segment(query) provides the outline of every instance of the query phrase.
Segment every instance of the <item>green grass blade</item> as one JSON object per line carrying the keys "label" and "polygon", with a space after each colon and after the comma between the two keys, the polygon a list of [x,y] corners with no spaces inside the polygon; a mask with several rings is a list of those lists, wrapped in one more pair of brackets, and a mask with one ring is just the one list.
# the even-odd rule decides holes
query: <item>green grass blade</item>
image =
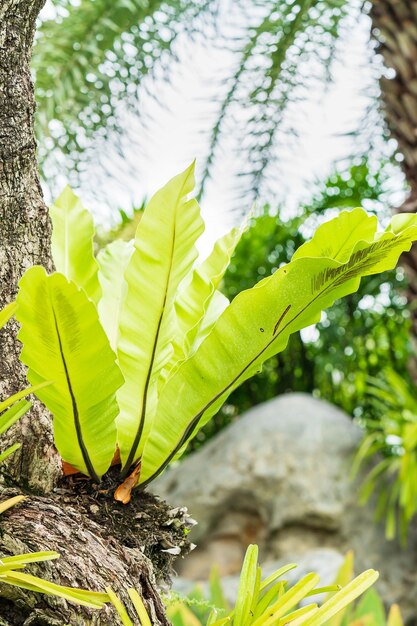
{"label": "green grass blade", "polygon": [[260,591],[264,591],[267,587],[273,583],[279,578],[284,575],[289,571],[297,567],[297,564],[289,564],[285,566],[284,566],[273,573],[263,581],[262,582],[260,587]]}
{"label": "green grass blade", "polygon": [[106,590],[111,602],[115,608],[121,621],[124,626],[134,626],[128,614],[126,609],[120,600],[114,592],[111,587],[107,587]]}
{"label": "green grass blade", "polygon": [[43,388],[52,384],[52,381],[48,380],[36,385],[31,386],[20,391],[7,398],[7,399],[0,403],[0,413],[2,412],[16,402],[37,391]]}
{"label": "green grass blade", "polygon": [[285,593],[278,600],[274,605],[270,606],[267,612],[253,623],[253,626],[271,626],[276,623],[278,619],[282,617],[302,600],[305,598],[306,594],[314,588],[320,580],[318,575],[314,573],[310,573],[305,576]]}
{"label": "green grass blade", "polygon": [[56,584],[31,575],[19,572],[12,571],[5,575],[0,577],[1,581],[5,583],[17,586],[48,595],[53,595],[86,607],[97,609],[101,608],[105,605],[100,599],[95,596],[94,592],[88,592],[88,600],[85,592],[79,593],[79,590],[61,586]]}
{"label": "green grass blade", "polygon": [[3,461],[16,451],[21,447],[21,443],[16,443],[11,446],[0,454],[0,463]]}
{"label": "green grass blade", "polygon": [[0,515],[6,511],[7,510],[13,507],[21,502],[26,499],[26,497],[21,495],[20,495],[7,499],[7,500],[0,503]]}
{"label": "green grass blade", "polygon": [[7,557],[2,557],[1,560],[4,564],[9,564],[26,565],[31,563],[47,561],[54,560],[60,558],[60,554],[55,551],[45,551],[41,552],[37,552]]}
{"label": "green grass blade", "polygon": [[2,328],[9,320],[14,314],[16,310],[17,306],[16,302],[12,302],[8,304],[0,311],[0,328]]}
{"label": "green grass blade", "polygon": [[313,617],[309,619],[305,622],[305,626],[320,626],[326,622],[370,587],[378,579],[378,573],[374,570],[368,570],[357,577],[323,604],[318,610]]}
{"label": "green grass blade", "polygon": [[254,592],[256,587],[258,560],[258,547],[255,545],[250,545],[247,549],[241,573],[236,604],[235,609],[234,626],[245,626],[248,618],[253,600]]}
{"label": "green grass blade", "polygon": [[128,589],[128,593],[134,607],[137,613],[140,620],[141,626],[152,626],[152,624],[146,609],[142,600],[140,596],[136,590],[131,588],[132,589]]}
{"label": "green grass blade", "polygon": [[32,405],[32,403],[26,400],[21,400],[5,411],[0,417],[0,435],[4,433],[29,410]]}

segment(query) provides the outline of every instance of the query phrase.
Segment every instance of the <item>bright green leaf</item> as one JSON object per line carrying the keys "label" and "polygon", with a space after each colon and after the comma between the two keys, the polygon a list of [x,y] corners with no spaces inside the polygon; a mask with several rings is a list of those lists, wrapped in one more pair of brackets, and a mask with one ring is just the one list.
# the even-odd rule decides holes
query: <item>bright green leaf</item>
{"label": "bright green leaf", "polygon": [[260,590],[262,591],[268,588],[272,584],[276,582],[278,578],[280,578],[288,572],[297,567],[297,565],[292,563],[284,566],[280,568],[274,572],[269,576],[261,583]]}
{"label": "bright green leaf", "polygon": [[8,397],[7,399],[0,403],[0,412],[2,412],[16,402],[25,397],[33,393],[36,393],[37,390],[41,388],[51,384],[51,381],[46,381],[39,384],[22,390]]}
{"label": "bright green leaf", "polygon": [[[363,219],[363,230],[356,229],[356,244],[340,230],[340,224],[346,221],[345,213],[326,224],[326,237],[331,241],[335,256],[343,257],[344,262],[329,258],[296,256],[295,260],[280,268],[271,276],[263,280],[253,288],[239,294],[225,311],[198,350],[175,371],[161,391],[157,413],[143,451],[141,481],[144,486],[155,478],[178,453],[184,445],[217,411],[231,392],[242,382],[260,370],[264,361],[286,347],[290,334],[319,321],[321,312],[336,300],[358,289],[361,277],[383,271],[394,267],[401,253],[410,248],[412,242],[417,236],[417,217],[412,225],[397,234],[390,232],[374,234],[373,240],[367,242],[362,238],[370,234],[370,222],[375,226],[373,218]],[[318,229],[318,239],[321,244],[323,231]]]}
{"label": "bright green leaf", "polygon": [[271,604],[275,603],[279,597],[281,597],[285,591],[285,586],[283,581],[274,584],[262,593],[260,598],[258,598],[258,602],[254,612],[254,620],[255,620],[262,616]]}
{"label": "bright green leaf", "polygon": [[373,626],[386,626],[386,622],[385,609],[381,599],[377,592],[373,589],[369,589],[362,597],[357,604],[354,614],[354,619],[356,620],[364,617],[367,615],[372,615],[372,622]]}
{"label": "bright green leaf", "polygon": [[6,431],[28,411],[32,406],[31,402],[25,400],[21,400],[14,405],[1,415],[0,416],[0,434],[2,434]]}
{"label": "bright green leaf", "polygon": [[[336,578],[334,582],[342,587],[346,586],[354,577],[354,556],[353,551],[348,551],[342,564],[338,571]],[[350,607],[345,607],[345,609],[340,611],[332,618],[328,621],[327,626],[341,626],[347,611],[350,610]],[[327,595],[326,600],[330,599],[335,593],[331,593]]]}
{"label": "bright green leaf", "polygon": [[68,185],[50,208],[50,212],[53,228],[51,245],[54,263],[57,270],[78,286],[84,289],[90,299],[97,303],[101,294],[101,289],[98,278],[98,264],[94,256],[93,241],[95,231],[92,216],[83,206],[80,200],[73,192]]}
{"label": "bright green leaf", "polygon": [[312,589],[316,586],[320,579],[316,573],[309,573],[296,583],[278,599],[275,603],[268,607],[267,611],[254,622],[253,621],[253,626],[272,626],[276,624],[278,619],[284,616],[293,608],[299,604]]}
{"label": "bright green leaf", "polygon": [[372,241],[374,237],[377,227],[377,218],[374,216],[369,216],[362,208],[357,208],[350,211],[343,211],[335,220],[331,220],[320,225],[315,232],[314,237],[309,241],[300,246],[293,256],[292,261],[300,258],[311,257],[324,257],[336,260],[342,263],[347,262],[351,255],[353,249],[359,241]]}
{"label": "bright green leaf", "polygon": [[48,561],[53,560],[60,558],[60,554],[55,551],[45,551],[41,552],[38,552],[26,554],[20,554],[15,556],[5,557],[1,557],[2,564],[13,565],[26,565],[32,563]]}
{"label": "bright green leaf", "polygon": [[230,262],[231,257],[242,234],[242,229],[235,228],[217,241],[211,254],[199,265],[193,271],[180,287],[179,293],[175,301],[175,309],[177,317],[180,336],[180,354],[189,354],[198,335],[200,326],[204,318],[213,296]]}
{"label": "bright green leaf", "polygon": [[61,586],[31,575],[21,572],[12,571],[0,576],[1,582],[44,594],[57,596],[83,606],[98,609],[102,608],[104,604],[101,598],[103,594],[94,594],[94,592],[79,592],[79,590]]}
{"label": "bright green leaf", "polygon": [[21,325],[19,338],[23,345],[21,359],[28,367],[28,380],[34,384],[53,379],[54,384],[38,389],[37,394],[54,416],[54,430],[56,445],[63,459],[82,472],[98,480],[109,467],[116,448],[116,433],[115,420],[118,410],[115,394],[123,380],[115,361],[115,356],[99,321],[96,309],[85,293],[59,273],[48,276],[43,268],[36,266],[27,271],[20,282],[17,317]]}
{"label": "bright green leaf", "polygon": [[128,287],[121,314],[118,347],[119,363],[126,382],[118,394],[120,413],[117,421],[118,429],[118,440],[122,461],[127,470],[140,456],[156,407],[156,386],[157,376],[169,361],[172,353],[172,341],[176,334],[176,321],[173,307],[178,287],[191,268],[197,256],[195,242],[204,229],[196,199],[186,199],[194,186],[194,164],[181,174],[177,176],[153,196],[146,208],[137,228],[134,251],[125,274]]}
{"label": "bright green leaf", "polygon": [[100,320],[109,339],[112,349],[116,351],[118,337],[120,316],[123,300],[126,294],[127,286],[124,276],[125,271],[131,257],[133,249],[130,243],[121,240],[117,240],[112,242],[100,251],[97,258],[99,265],[99,276],[102,292],[102,296],[98,305],[98,309]]}
{"label": "bright green leaf", "polygon": [[296,624],[303,624],[307,616],[311,617],[310,616],[316,612],[318,608],[317,604],[313,603],[295,610],[291,612],[287,615],[279,619],[276,626],[283,626],[289,623],[293,626]]}

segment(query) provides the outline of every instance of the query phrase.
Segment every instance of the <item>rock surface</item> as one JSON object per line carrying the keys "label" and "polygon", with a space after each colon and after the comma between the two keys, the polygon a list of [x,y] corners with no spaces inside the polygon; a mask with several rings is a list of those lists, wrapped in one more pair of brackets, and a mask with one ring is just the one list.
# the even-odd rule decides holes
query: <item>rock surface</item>
{"label": "rock surface", "polygon": [[[401,549],[397,542],[386,542],[383,525],[374,523],[373,505],[362,507],[358,505],[357,484],[352,483],[349,476],[353,456],[361,437],[361,432],[348,416],[334,406],[305,394],[294,393],[285,395],[253,408],[213,439],[203,448],[163,475],[155,485],[155,491],[175,506],[185,504],[198,523],[190,537],[199,547],[178,566],[180,577],[195,581],[207,580],[212,565],[216,562],[223,576],[233,576],[239,572],[245,549],[249,543],[259,543],[261,561],[304,562],[324,548],[342,556],[348,549],[354,549],[357,571],[371,567],[381,570],[379,589],[388,603],[398,601],[407,615],[417,617],[417,532],[412,528],[407,549]],[[316,559],[313,569],[320,569]]]}

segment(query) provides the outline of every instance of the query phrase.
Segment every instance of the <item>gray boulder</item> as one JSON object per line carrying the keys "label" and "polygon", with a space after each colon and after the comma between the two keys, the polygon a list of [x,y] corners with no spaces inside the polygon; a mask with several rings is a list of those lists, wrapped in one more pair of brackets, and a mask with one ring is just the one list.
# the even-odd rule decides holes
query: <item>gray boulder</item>
{"label": "gray boulder", "polygon": [[357,571],[371,567],[381,571],[379,588],[387,602],[399,601],[408,614],[417,614],[417,603],[414,599],[417,591],[417,533],[412,529],[408,550],[404,550],[395,542],[386,542],[383,525],[374,523],[372,506],[362,507],[358,504],[358,487],[349,477],[353,456],[361,437],[361,431],[342,411],[328,403],[305,394],[293,393],[271,400],[248,411],[200,450],[166,472],[155,484],[155,491],[174,506],[186,505],[198,524],[193,530],[191,538],[199,545],[179,566],[180,576],[193,581],[207,580],[212,565],[216,563],[224,576],[235,576],[239,571],[246,547],[250,542],[259,544],[261,561],[299,562],[324,549],[341,555],[350,549],[354,549]]}
{"label": "gray boulder", "polygon": [[304,394],[295,393],[277,398],[251,409],[199,451],[165,474],[156,484],[157,493],[172,502],[184,502],[198,522],[194,535],[195,539],[200,539],[232,510],[237,511],[252,512],[267,524],[269,530],[281,528],[296,520],[319,529],[335,529],[340,525],[350,491],[349,472],[352,454],[360,440],[361,433],[341,411],[329,404]]}

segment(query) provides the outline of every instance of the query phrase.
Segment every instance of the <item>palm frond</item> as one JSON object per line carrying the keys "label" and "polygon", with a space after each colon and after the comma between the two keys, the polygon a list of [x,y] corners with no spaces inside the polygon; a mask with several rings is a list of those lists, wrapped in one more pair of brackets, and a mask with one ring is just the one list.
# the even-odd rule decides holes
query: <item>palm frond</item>
{"label": "palm frond", "polygon": [[[236,137],[247,164],[243,169],[242,176],[247,179],[249,188],[255,197],[259,196],[267,168],[273,163],[277,150],[277,140],[278,130],[285,131],[286,135],[293,131],[292,124],[287,114],[290,104],[305,97],[314,82],[330,80],[335,43],[338,39],[342,21],[352,4],[349,0],[297,0],[279,3],[269,0],[263,0],[257,3],[258,11],[253,11],[246,28],[240,38],[240,44],[236,49],[237,61],[234,74],[229,81],[229,89],[220,103],[218,115],[210,137],[209,150],[201,180],[200,195],[204,192],[205,186],[210,177],[219,145],[225,130]],[[317,76],[312,76],[312,67],[319,68]]]}
{"label": "palm frond", "polygon": [[40,159],[43,163],[48,155],[57,151],[69,156],[68,167],[74,167],[79,164],[80,156],[88,147],[92,138],[107,138],[110,132],[122,130],[117,110],[121,101],[137,103],[137,87],[167,53],[172,53],[172,45],[178,34],[194,23],[194,18],[201,13],[212,11],[214,3],[207,0],[102,0],[82,0],[78,4],[67,0],[61,0],[56,4],[53,18],[44,20],[39,29],[35,47],[33,64],[36,86],[38,135],[41,139]]}

